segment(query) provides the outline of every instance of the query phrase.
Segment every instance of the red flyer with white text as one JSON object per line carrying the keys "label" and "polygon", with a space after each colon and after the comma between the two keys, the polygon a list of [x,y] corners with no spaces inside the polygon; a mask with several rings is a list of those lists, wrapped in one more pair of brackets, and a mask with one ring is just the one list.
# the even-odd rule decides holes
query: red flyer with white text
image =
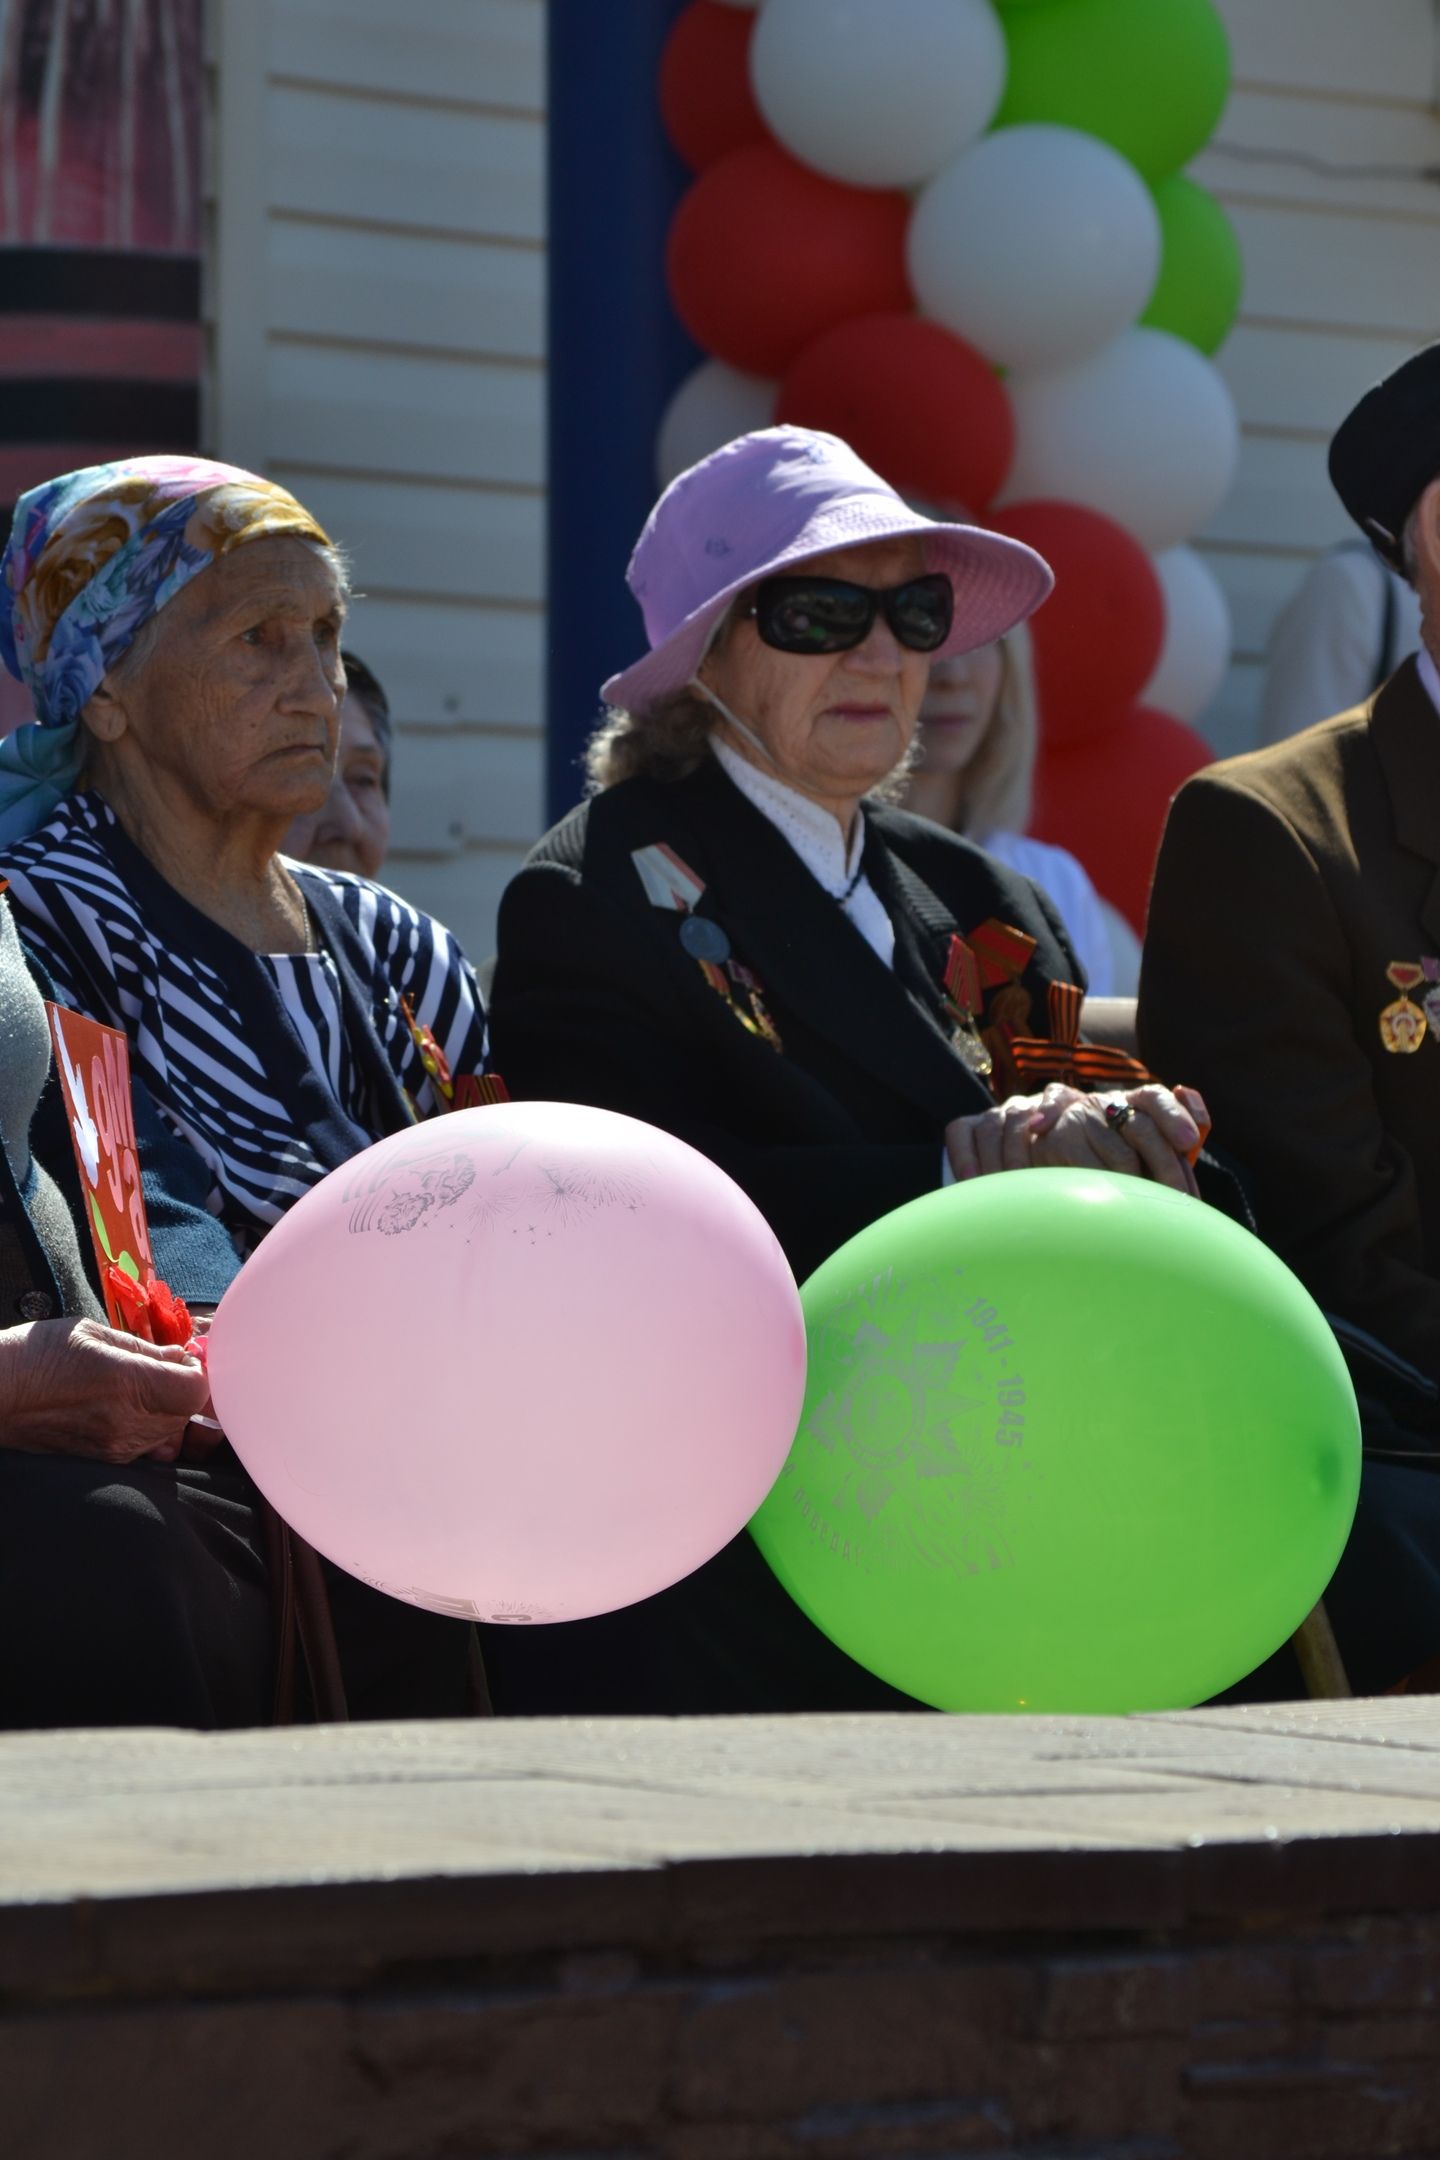
{"label": "red flyer with white text", "polygon": [[153,1282],[155,1273],[140,1177],[131,1095],[128,1044],[124,1034],[48,1001],[46,1008],[101,1280],[111,1325],[131,1333],[136,1331],[109,1273],[112,1266],[143,1288]]}

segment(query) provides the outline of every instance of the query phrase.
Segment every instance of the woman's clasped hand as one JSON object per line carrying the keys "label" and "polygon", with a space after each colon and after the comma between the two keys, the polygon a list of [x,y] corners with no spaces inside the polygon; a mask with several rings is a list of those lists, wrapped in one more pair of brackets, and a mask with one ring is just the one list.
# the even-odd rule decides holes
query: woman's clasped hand
{"label": "woman's clasped hand", "polygon": [[209,1385],[203,1364],[183,1346],[150,1344],[87,1317],[37,1321],[0,1331],[0,1421],[6,1446],[23,1452],[74,1455],[123,1466],[144,1457],[164,1463],[215,1442],[204,1427],[187,1437],[188,1424],[208,1409]]}
{"label": "woman's clasped hand", "polygon": [[1198,1189],[1191,1158],[1203,1144],[1211,1123],[1202,1098],[1191,1088],[1170,1089],[1154,1083],[1124,1091],[1084,1092],[1063,1083],[1053,1083],[1037,1096],[1012,1096],[989,1110],[951,1120],[945,1134],[947,1157],[955,1181],[1029,1167],[1089,1168],[1145,1177],[1194,1196]]}

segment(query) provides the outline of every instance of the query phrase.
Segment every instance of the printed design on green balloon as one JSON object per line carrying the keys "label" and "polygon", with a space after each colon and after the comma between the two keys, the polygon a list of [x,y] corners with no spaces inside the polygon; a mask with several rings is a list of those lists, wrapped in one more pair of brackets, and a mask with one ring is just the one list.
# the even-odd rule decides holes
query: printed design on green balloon
{"label": "printed design on green balloon", "polygon": [[1017,1478],[1026,1472],[1026,1391],[1017,1348],[998,1310],[981,1295],[956,1298],[955,1283],[966,1271],[958,1268],[931,1282],[913,1283],[886,1270],[829,1313],[822,1327],[815,1366],[830,1382],[807,1408],[787,1469],[791,1498],[817,1547],[865,1572],[900,1567],[942,1569],[965,1577],[1014,1565],[1006,1524]]}

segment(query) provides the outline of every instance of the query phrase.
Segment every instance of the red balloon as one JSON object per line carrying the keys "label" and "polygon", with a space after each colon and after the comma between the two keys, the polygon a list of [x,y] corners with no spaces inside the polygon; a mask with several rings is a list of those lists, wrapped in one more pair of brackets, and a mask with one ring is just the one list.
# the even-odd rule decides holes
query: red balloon
{"label": "red balloon", "polygon": [[1001,488],[1013,458],[1015,433],[1010,400],[989,361],[942,326],[909,314],[870,315],[838,324],[803,349],[781,383],[776,419],[827,430],[840,436],[897,489],[978,514]]}
{"label": "red balloon", "polygon": [[668,137],[684,162],[696,173],[741,144],[765,138],[768,132],[753,94],[749,69],[749,46],[756,18],[752,11],[721,4],[721,0],[694,0],[677,18],[666,40],[659,72],[659,106]]}
{"label": "red balloon", "polygon": [[1037,765],[1032,830],[1037,837],[1065,847],[1079,858],[1103,897],[1112,903],[1142,936],[1155,864],[1168,805],[1190,774],[1215,761],[1213,749],[1194,730],[1161,712],[1135,705],[1098,741],[1077,745],[1049,745]]}
{"label": "red balloon", "polygon": [[1154,673],[1164,641],[1166,618],[1164,593],[1151,559],[1136,540],[1111,519],[1076,503],[1041,500],[1007,505],[991,521],[1001,531],[1032,546],[1048,560],[1056,576],[1055,590],[1030,622],[1043,742],[1061,748],[1095,741],[1112,731]]}
{"label": "red balloon", "polygon": [[906,310],[911,304],[905,265],[905,234],[911,205],[901,191],[861,189],[837,183],[804,166],[767,139],[733,150],[699,175],[677,208],[667,240],[667,273],[672,300],[686,329],[706,351],[753,375],[779,376],[803,348],[831,326],[852,316]]}

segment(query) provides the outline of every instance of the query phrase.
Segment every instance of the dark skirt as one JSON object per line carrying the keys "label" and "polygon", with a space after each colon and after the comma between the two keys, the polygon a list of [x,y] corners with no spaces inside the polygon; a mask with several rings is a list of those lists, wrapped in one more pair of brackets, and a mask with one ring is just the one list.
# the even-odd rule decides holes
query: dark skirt
{"label": "dark skirt", "polygon": [[[123,1469],[81,1458],[0,1450],[0,1729],[157,1725],[217,1729],[269,1724],[274,1697],[275,1651],[260,1507],[254,1487],[228,1448],[201,1467],[138,1465]],[[387,1598],[326,1565],[351,1717],[372,1718],[461,1715],[465,1712],[470,1629]]]}

